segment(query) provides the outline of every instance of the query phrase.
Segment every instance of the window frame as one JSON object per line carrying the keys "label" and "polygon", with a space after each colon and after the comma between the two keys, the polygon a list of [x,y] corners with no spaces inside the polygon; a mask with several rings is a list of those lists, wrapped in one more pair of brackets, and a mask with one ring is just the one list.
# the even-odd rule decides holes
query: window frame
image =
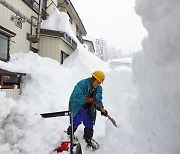
{"label": "window frame", "polygon": [[10,37],[8,37],[0,33],[0,38],[2,36],[3,39],[4,37],[7,41],[7,45],[6,54],[6,58],[4,58],[0,56],[0,60],[5,62],[9,61],[10,57]]}
{"label": "window frame", "polygon": [[[0,68],[0,89],[14,89],[17,85],[17,89],[20,89],[21,88],[22,78],[22,77],[26,75],[25,73],[11,72],[10,72],[6,70],[4,70]],[[10,79],[7,79],[8,78]]]}
{"label": "window frame", "polygon": [[1,62],[2,61],[6,61],[5,62],[9,61],[10,57],[10,38],[15,36],[17,34],[5,28],[0,25],[0,34],[2,37],[3,39],[3,37],[7,39],[7,57],[6,58],[0,57]]}
{"label": "window frame", "polygon": [[[23,2],[35,12],[38,14],[39,10],[39,4],[40,3],[36,2],[36,0],[22,0]],[[43,3],[42,6],[42,19],[44,19],[45,20],[47,15],[49,14],[46,12],[47,8],[47,0],[43,0],[42,3]]]}

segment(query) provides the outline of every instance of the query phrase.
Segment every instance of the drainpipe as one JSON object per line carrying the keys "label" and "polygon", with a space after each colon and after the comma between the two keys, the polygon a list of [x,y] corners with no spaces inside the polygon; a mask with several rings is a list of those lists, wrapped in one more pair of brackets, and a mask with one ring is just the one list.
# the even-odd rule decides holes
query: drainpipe
{"label": "drainpipe", "polygon": [[30,35],[27,35],[27,37],[30,41],[30,49],[32,45],[32,43],[38,43],[40,38],[40,34],[41,24],[42,10],[42,1],[44,0],[39,0],[39,8],[37,22],[36,28],[37,26],[36,34],[34,35],[32,35],[32,31]]}
{"label": "drainpipe", "polygon": [[36,35],[38,42],[40,38],[40,33],[41,23],[42,9],[42,0],[39,0],[39,9],[38,16],[37,29],[37,33]]}

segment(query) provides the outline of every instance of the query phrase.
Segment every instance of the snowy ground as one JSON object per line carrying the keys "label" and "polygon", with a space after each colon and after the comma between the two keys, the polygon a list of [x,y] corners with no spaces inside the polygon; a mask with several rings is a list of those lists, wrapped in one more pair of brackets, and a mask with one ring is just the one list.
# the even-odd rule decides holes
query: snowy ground
{"label": "snowy ground", "polygon": [[[1,99],[1,106],[0,111],[1,120],[0,122],[1,126],[0,133],[2,137],[0,141],[0,153],[14,153],[12,154],[21,153],[44,153],[50,153],[53,149],[57,147],[60,141],[64,139],[64,135],[63,131],[68,127],[69,123],[68,117],[46,119],[42,119],[38,114],[46,112],[51,112],[67,110],[68,106],[68,100],[76,82],[83,78],[90,77],[92,72],[97,69],[100,69],[104,71],[106,75],[106,80],[103,85],[104,92],[104,104],[110,115],[117,121],[119,128],[114,127],[110,121],[103,117],[98,113],[97,123],[95,129],[94,137],[100,144],[101,148],[95,153],[109,153],[113,148],[114,153],[117,153],[119,148],[112,144],[123,142],[126,144],[131,136],[132,130],[130,124],[130,105],[132,102],[132,98],[131,69],[124,67],[120,67],[113,71],[109,69],[108,65],[89,52],[82,52],[84,48],[80,47],[78,52],[78,50],[64,63],[66,64],[60,66],[57,62],[48,58],[42,58],[32,52],[24,54],[13,54],[11,61],[7,64],[1,62],[1,67],[11,70],[13,69],[22,72],[26,72],[27,74],[23,82],[22,96],[16,101],[5,98],[3,92],[0,93]],[[82,138],[83,132],[83,125],[77,131],[77,137]],[[122,144],[122,148],[126,150],[130,149]],[[128,134],[129,138],[125,138],[124,134]],[[83,147],[85,143],[82,143],[82,149],[85,150]],[[84,151],[84,153],[88,153],[88,151]]]}
{"label": "snowy ground", "polygon": [[[79,45],[77,50],[66,61],[64,65],[61,65],[57,62],[48,58],[42,58],[32,52],[24,54],[20,53],[11,55],[11,61],[7,63],[0,61],[0,67],[12,71],[26,72],[27,74],[23,81],[23,85],[22,94],[18,100],[7,99],[4,92],[0,91],[0,154],[48,154],[59,145],[60,141],[64,139],[63,131],[68,127],[69,123],[67,117],[44,119],[39,115],[40,113],[67,110],[69,97],[75,85],[79,80],[90,76],[93,71],[99,69],[105,72],[106,79],[103,85],[103,92],[104,96],[103,100],[105,107],[109,113],[117,122],[119,126],[118,128],[114,127],[110,121],[98,114],[95,130],[94,137],[100,144],[101,148],[93,153],[100,154],[107,154],[111,153],[118,154],[180,154],[180,124],[179,120],[180,114],[179,112],[180,108],[180,68],[179,70],[180,62],[180,45],[180,26],[179,22],[180,12],[180,0],[153,0],[145,0],[147,1],[137,0],[135,10],[141,16],[144,26],[148,32],[148,36],[142,41],[143,50],[134,54],[132,64],[132,70],[125,67],[119,67],[113,70],[109,69],[108,64],[103,62],[89,52],[84,51],[83,47]],[[78,137],[81,138],[83,131],[83,127],[80,127],[77,132]],[[87,154],[92,153],[85,150],[84,143],[82,143],[83,153]]]}

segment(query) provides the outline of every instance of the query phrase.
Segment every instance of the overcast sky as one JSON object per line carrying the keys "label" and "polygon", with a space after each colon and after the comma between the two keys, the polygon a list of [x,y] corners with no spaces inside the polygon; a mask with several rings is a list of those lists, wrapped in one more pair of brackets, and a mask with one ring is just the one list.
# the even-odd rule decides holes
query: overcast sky
{"label": "overcast sky", "polygon": [[119,46],[123,48],[125,47],[128,48],[140,48],[141,44],[141,41],[146,34],[147,36],[147,31],[143,28],[140,17],[136,14],[134,8],[133,8],[135,4],[135,0],[71,0],[84,25],[89,37],[90,36],[96,38],[102,38],[108,41],[108,44]]}

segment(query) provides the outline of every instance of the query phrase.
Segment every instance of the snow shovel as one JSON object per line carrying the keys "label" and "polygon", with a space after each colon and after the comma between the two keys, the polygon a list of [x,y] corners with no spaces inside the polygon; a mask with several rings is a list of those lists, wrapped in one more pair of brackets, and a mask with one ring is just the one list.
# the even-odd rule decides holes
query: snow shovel
{"label": "snow shovel", "polygon": [[[116,121],[109,115],[107,115],[107,116],[111,122],[112,122],[115,127],[117,127]],[[104,108],[96,102],[94,101],[93,103],[98,106],[102,113],[103,111],[104,113]]]}

